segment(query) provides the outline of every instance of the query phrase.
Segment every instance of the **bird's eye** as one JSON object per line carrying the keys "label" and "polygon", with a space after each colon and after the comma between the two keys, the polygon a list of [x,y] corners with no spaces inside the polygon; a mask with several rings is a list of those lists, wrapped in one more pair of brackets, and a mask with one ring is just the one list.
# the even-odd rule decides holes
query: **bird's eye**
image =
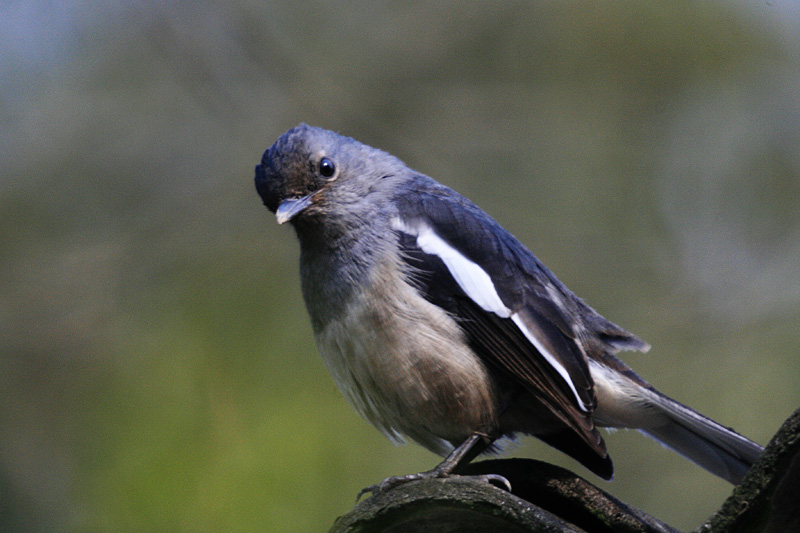
{"label": "bird's eye", "polygon": [[323,157],[320,161],[319,166],[319,171],[322,177],[327,178],[333,177],[336,171],[336,168],[333,162],[327,157]]}

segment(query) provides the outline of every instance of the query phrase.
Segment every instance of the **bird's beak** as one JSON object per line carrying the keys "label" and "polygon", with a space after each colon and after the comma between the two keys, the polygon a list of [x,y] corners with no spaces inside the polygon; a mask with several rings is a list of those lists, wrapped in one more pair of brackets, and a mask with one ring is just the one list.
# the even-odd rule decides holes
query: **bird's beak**
{"label": "bird's beak", "polygon": [[291,220],[307,208],[312,204],[312,197],[314,193],[312,193],[305,196],[297,198],[289,198],[281,202],[276,211],[276,216],[278,224],[283,224]]}

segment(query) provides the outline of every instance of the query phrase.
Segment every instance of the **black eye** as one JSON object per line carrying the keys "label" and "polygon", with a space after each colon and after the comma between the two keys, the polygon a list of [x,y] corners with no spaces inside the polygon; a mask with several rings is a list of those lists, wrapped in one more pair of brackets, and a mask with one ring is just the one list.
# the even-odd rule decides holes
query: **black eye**
{"label": "black eye", "polygon": [[325,178],[331,178],[335,174],[336,168],[333,162],[325,157],[320,160],[319,166],[319,171],[321,175]]}

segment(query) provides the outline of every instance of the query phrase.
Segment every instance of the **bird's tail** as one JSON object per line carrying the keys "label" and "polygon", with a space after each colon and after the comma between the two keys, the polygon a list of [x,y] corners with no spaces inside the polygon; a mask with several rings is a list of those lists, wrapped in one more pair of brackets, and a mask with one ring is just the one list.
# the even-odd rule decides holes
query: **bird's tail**
{"label": "bird's tail", "polygon": [[760,445],[723,426],[659,392],[639,377],[620,361],[606,353],[604,364],[590,358],[590,363],[598,401],[594,419],[598,426],[635,428],[682,455],[708,471],[737,485],[764,450]]}
{"label": "bird's tail", "polygon": [[644,428],[639,428],[642,432],[682,455],[708,471],[734,484],[738,484],[763,451],[763,447],[754,442],[668,397],[650,388],[649,398],[652,409],[660,411],[648,417],[651,423]]}

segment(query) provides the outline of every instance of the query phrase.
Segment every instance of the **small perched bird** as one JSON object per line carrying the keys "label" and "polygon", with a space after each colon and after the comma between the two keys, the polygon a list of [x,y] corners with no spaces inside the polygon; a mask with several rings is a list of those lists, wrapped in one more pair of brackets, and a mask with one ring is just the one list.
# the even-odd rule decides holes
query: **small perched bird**
{"label": "small perched bird", "polygon": [[606,480],[612,477],[613,465],[597,427],[636,428],[716,475],[737,484],[763,451],[761,446],[658,392],[614,355],[623,350],[647,351],[648,344],[602,317],[564,286],[525,246],[470,200],[409,167],[390,154],[326,130],[302,124],[282,135],[265,153],[255,172],[255,186],[266,207],[276,214],[278,223],[291,222],[299,239],[302,289],[319,351],[340,390],[359,413],[393,441],[409,438],[446,459],[431,471],[387,480],[373,491],[410,479],[450,476],[479,454],[496,448],[496,440],[521,434],[532,435],[569,455]]}

